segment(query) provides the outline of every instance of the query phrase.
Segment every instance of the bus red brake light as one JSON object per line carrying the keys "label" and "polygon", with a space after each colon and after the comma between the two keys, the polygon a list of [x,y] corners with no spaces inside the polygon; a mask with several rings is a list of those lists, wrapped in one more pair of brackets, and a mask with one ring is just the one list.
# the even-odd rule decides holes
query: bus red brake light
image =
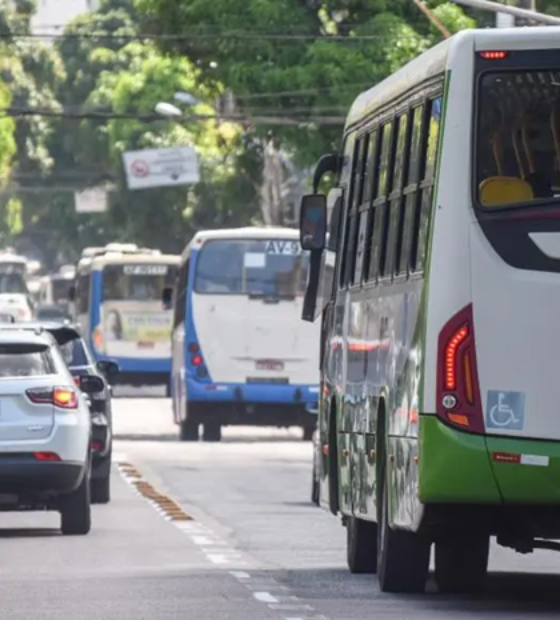
{"label": "bus red brake light", "polygon": [[505,59],[509,54],[505,51],[482,51],[478,53],[481,58],[488,60],[496,60]]}
{"label": "bus red brake light", "polygon": [[196,367],[198,367],[202,365],[203,364],[203,360],[202,356],[198,355],[195,355],[191,360],[192,364]]}
{"label": "bus red brake light", "polygon": [[476,357],[472,305],[469,305],[452,317],[440,332],[438,344],[438,373],[437,378],[436,409],[438,417],[444,422],[468,431],[478,433],[484,432],[484,423],[479,388]]}
{"label": "bus red brake light", "polygon": [[469,331],[467,325],[462,325],[455,333],[449,341],[445,350],[445,386],[446,390],[456,390],[456,372],[457,350],[463,341],[467,338]]}

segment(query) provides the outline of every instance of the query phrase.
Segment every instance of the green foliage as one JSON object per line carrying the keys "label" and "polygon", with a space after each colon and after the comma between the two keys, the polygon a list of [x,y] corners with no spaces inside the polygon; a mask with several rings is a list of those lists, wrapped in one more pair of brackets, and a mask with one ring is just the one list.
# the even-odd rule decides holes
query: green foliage
{"label": "green foliage", "polygon": [[[146,30],[183,36],[182,41],[166,40],[161,44],[165,51],[186,56],[200,68],[202,81],[207,84],[222,83],[232,90],[241,111],[249,116],[267,115],[302,120],[298,126],[263,126],[258,133],[271,136],[292,153],[300,165],[311,165],[322,152],[338,147],[341,129],[312,121],[318,117],[344,117],[352,101],[361,90],[373,85],[442,37],[411,0],[226,0],[178,2],[174,0],[135,0],[136,5],[146,16]],[[429,5],[451,31],[474,25],[455,4],[432,1]],[[335,39],[331,35],[347,35],[345,40]],[[279,39],[278,34],[290,35]]]}

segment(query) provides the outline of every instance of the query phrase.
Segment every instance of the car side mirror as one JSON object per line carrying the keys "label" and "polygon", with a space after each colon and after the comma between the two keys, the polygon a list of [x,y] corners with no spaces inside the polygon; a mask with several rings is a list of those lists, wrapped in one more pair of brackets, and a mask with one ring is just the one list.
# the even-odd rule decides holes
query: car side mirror
{"label": "car side mirror", "polygon": [[87,394],[93,394],[100,393],[104,391],[105,385],[104,381],[99,377],[95,375],[82,375],[79,379],[79,387],[81,391]]}
{"label": "car side mirror", "polygon": [[70,302],[74,302],[76,297],[76,289],[75,285],[71,285],[68,290],[68,298]]}
{"label": "car side mirror", "polygon": [[162,296],[162,303],[165,310],[168,310],[172,308],[173,296],[173,288],[171,287],[166,287],[163,289]]}
{"label": "car side mirror", "polygon": [[107,377],[113,377],[119,373],[120,369],[119,365],[115,362],[110,360],[102,360],[98,361],[96,365],[98,370],[103,373]]}
{"label": "car side mirror", "polygon": [[321,194],[310,194],[302,197],[300,208],[300,243],[303,250],[320,250],[324,249],[325,245],[327,226],[327,216],[326,197]]}

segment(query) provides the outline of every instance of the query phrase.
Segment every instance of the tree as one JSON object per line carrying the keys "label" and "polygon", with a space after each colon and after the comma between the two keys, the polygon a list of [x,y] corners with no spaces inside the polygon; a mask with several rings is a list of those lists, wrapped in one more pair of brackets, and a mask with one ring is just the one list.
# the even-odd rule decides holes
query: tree
{"label": "tree", "polygon": [[[8,219],[8,225],[4,227],[5,233],[9,233],[11,242],[18,233],[21,246],[34,245],[48,215],[49,198],[40,190],[52,170],[53,162],[48,150],[47,143],[52,129],[49,120],[40,116],[20,116],[17,111],[23,112],[31,107],[55,111],[59,109],[53,90],[62,78],[62,66],[55,52],[44,44],[16,36],[3,46],[8,56],[2,73],[9,89],[11,107],[15,110],[14,137],[17,154],[11,172],[11,180],[15,185],[16,194],[6,190],[1,202]],[[30,33],[30,21],[36,5],[30,0],[19,0],[15,2],[4,1],[0,5],[2,26],[5,32],[25,35]]]}
{"label": "tree", "polygon": [[[268,114],[289,119],[301,119],[301,124],[290,127],[267,126],[256,128],[255,133],[271,137],[295,156],[300,165],[310,165],[321,154],[338,146],[342,128],[305,120],[323,116],[344,117],[352,101],[360,91],[376,83],[439,39],[441,35],[410,0],[262,0],[258,2],[243,0],[193,0],[181,3],[174,0],[136,0],[136,7],[146,15],[146,31],[176,35],[181,40],[165,39],[160,44],[166,52],[185,55],[200,68],[202,79],[207,83],[223,83],[234,93],[239,110],[249,116]],[[452,31],[475,24],[455,5],[436,1],[429,4]]]}
{"label": "tree", "polygon": [[[87,215],[74,213],[71,195],[58,196],[52,209],[65,214],[64,244],[77,250],[79,245],[97,245],[117,238],[172,251],[181,251],[187,238],[201,225],[245,223],[257,210],[255,186],[258,182],[258,170],[249,166],[252,161],[251,147],[244,143],[242,131],[228,123],[219,127],[214,122],[187,122],[181,125],[162,118],[148,123],[132,117],[152,115],[156,102],[168,99],[175,90],[185,90],[207,99],[220,90],[215,83],[208,90],[200,85],[199,73],[187,59],[166,59],[152,42],[136,40],[138,27],[131,1],[111,0],[102,3],[98,11],[78,18],[69,25],[57,47],[66,69],[66,79],[59,86],[58,97],[67,110],[93,110],[106,113],[109,118],[80,120],[64,118],[59,123],[50,149],[57,161],[56,172],[60,174],[72,172],[74,177],[84,188],[108,181],[114,184],[107,213]],[[128,150],[186,144],[195,144],[201,158],[201,182],[189,192],[185,187],[136,191],[127,190],[123,172],[122,153]],[[132,119],[110,118],[111,114],[126,114]],[[200,105],[197,112],[210,113],[211,109]]]}

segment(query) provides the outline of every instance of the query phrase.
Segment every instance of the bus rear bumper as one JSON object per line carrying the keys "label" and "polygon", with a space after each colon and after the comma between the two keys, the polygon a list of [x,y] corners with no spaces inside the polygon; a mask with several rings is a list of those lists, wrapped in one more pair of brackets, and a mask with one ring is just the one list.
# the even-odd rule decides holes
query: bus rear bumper
{"label": "bus rear bumper", "polygon": [[311,426],[315,424],[318,398],[318,387],[305,385],[245,384],[206,384],[192,380],[187,380],[187,417],[195,417],[202,423],[211,419],[223,425],[300,426]]}

